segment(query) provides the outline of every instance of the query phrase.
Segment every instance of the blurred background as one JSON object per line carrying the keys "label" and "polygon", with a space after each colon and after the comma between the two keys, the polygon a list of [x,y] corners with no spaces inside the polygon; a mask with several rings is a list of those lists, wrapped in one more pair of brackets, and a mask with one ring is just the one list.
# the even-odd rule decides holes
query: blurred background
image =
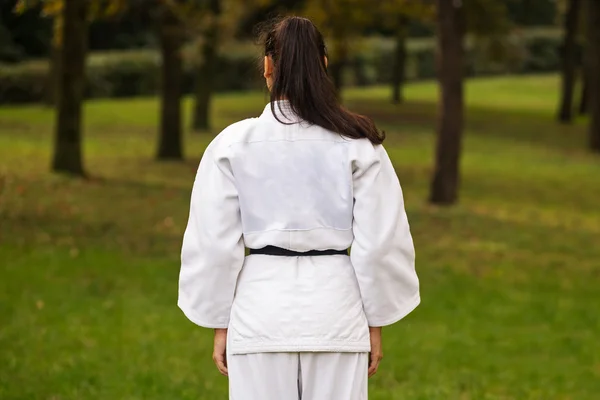
{"label": "blurred background", "polygon": [[406,319],[384,331],[384,361],[370,388],[371,399],[600,399],[600,1],[594,0],[237,0],[0,0],[0,399],[225,399],[228,384],[212,364],[212,332],[190,324],[176,306],[179,253],[196,168],[206,146],[226,125],[261,112],[268,99],[259,65],[263,49],[256,45],[256,27],[273,16],[291,14],[311,17],[327,37],[331,76],[346,107],[372,117],[387,134],[386,145],[402,184],[417,251],[417,266],[422,284],[422,305]]}

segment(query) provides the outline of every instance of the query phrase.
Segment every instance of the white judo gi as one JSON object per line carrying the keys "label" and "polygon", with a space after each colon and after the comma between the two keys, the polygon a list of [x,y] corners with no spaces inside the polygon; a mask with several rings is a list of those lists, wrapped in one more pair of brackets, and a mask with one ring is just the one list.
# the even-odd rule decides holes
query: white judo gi
{"label": "white judo gi", "polygon": [[[370,143],[367,139],[350,139],[301,120],[291,112],[286,101],[275,102],[275,114],[289,125],[277,121],[268,104],[260,118],[252,118],[233,124],[220,133],[206,149],[198,170],[192,193],[190,215],[183,242],[178,305],[192,322],[207,328],[229,328],[227,349],[231,400],[353,400],[366,399],[367,354],[370,349],[368,326],[387,326],[403,318],[420,303],[419,286],[414,264],[414,248],[404,207],[401,188],[390,160],[383,146]],[[245,256],[245,247],[258,249],[269,245],[299,251],[351,248],[351,255],[285,257],[264,255]]]}

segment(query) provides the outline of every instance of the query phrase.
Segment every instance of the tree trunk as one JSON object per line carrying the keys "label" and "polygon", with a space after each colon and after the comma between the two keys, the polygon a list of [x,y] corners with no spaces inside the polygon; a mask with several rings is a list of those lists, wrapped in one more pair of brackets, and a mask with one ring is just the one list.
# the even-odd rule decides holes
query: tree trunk
{"label": "tree trunk", "polygon": [[218,25],[216,21],[220,13],[220,0],[211,0],[210,5],[211,12],[215,20],[211,22],[210,26],[205,34],[204,40],[201,51],[202,62],[198,69],[194,87],[195,98],[192,127],[194,131],[210,130],[210,108],[212,95],[214,86],[215,75],[217,71],[218,45]]}
{"label": "tree trunk", "polygon": [[366,63],[363,57],[356,57],[352,63],[352,66],[354,71],[355,85],[359,87],[363,87],[368,86],[370,82],[369,78],[365,72],[365,65]]}
{"label": "tree trunk", "polygon": [[407,51],[406,47],[407,27],[407,19],[404,17],[400,17],[399,24],[396,34],[396,42],[393,61],[392,80],[392,103],[397,104],[404,102],[403,89],[405,79],[406,61]]}
{"label": "tree trunk", "polygon": [[60,59],[60,54],[61,52],[60,47],[53,45],[50,47],[49,64],[48,73],[45,88],[44,98],[43,101],[46,106],[52,106],[56,105],[56,101],[58,88],[58,79]]}
{"label": "tree trunk", "polygon": [[332,57],[328,59],[329,65],[328,69],[331,78],[335,87],[338,97],[341,98],[341,93],[343,86],[343,75],[347,62],[348,54],[348,50],[346,40],[342,39],[337,39],[335,47],[335,53]]}
{"label": "tree trunk", "polygon": [[589,80],[588,76],[587,67],[584,61],[584,65],[582,73],[582,87],[580,101],[578,111],[580,115],[584,115],[588,113],[589,93]]}
{"label": "tree trunk", "polygon": [[591,150],[600,153],[600,2],[597,0],[588,0],[588,21],[587,56],[588,66],[587,70],[588,74],[588,95],[590,120],[589,127],[589,141]]}
{"label": "tree trunk", "polygon": [[81,176],[85,176],[82,160],[82,140],[81,129],[82,109],[85,81],[85,63],[87,48],[87,13],[86,0],[70,0],[65,2],[63,10],[63,43],[58,70],[57,116],[55,128],[55,143],[52,170]]}
{"label": "tree trunk", "polygon": [[181,113],[181,96],[182,68],[181,47],[182,41],[180,24],[176,17],[166,6],[160,18],[160,45],[162,61],[161,76],[161,101],[160,124],[160,137],[157,157],[161,160],[172,159],[179,160],[183,158],[182,144]]}
{"label": "tree trunk", "polygon": [[439,86],[441,93],[437,121],[437,139],[435,169],[431,187],[430,203],[445,205],[454,204],[458,198],[459,176],[459,169],[464,113],[463,87],[464,65],[464,50],[463,46],[465,27],[463,3],[459,0],[436,0],[437,6],[437,62]]}
{"label": "tree trunk", "polygon": [[573,116],[573,102],[577,60],[577,49],[576,36],[578,28],[578,19],[580,12],[581,0],[569,0],[564,25],[564,39],[561,51],[561,75],[562,83],[561,100],[558,112],[558,120],[563,123],[568,123],[572,122]]}
{"label": "tree trunk", "polygon": [[334,62],[332,62],[329,68],[331,77],[335,87],[338,94],[340,94],[343,86],[343,73],[345,66],[345,62],[341,60],[337,60]]}

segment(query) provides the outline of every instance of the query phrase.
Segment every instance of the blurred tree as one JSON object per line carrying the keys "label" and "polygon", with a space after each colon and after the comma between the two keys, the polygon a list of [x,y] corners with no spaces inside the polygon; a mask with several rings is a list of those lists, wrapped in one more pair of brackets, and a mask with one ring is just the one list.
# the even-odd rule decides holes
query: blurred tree
{"label": "blurred tree", "polygon": [[589,87],[589,78],[588,76],[589,72],[587,71],[586,62],[584,56],[584,62],[582,74],[582,87],[580,99],[579,104],[578,111],[580,115],[584,115],[588,113]]}
{"label": "blurred tree", "polygon": [[45,90],[44,103],[48,105],[54,105],[56,101],[56,97],[58,81],[58,66],[60,62],[60,49],[62,41],[63,31],[63,0],[19,0],[14,7],[16,13],[20,15],[33,8],[39,8],[39,12],[41,16],[52,20],[52,33],[50,42],[49,61],[49,66],[46,84],[44,90]]}
{"label": "blurred tree", "polygon": [[58,83],[58,79],[60,60],[61,55],[63,21],[63,17],[62,13],[63,3],[62,1],[46,1],[42,9],[42,15],[46,17],[51,17],[53,25],[52,38],[50,43],[49,62],[49,66],[47,78],[47,82],[45,86],[45,90],[44,103],[50,106],[55,105],[57,100]]}
{"label": "blurred tree", "polygon": [[470,32],[477,36],[485,36],[493,40],[500,40],[507,33],[509,26],[505,3],[489,0],[436,0],[437,24],[437,62],[438,78],[441,95],[437,120],[437,138],[434,173],[431,185],[430,202],[442,205],[454,204],[457,200],[460,174],[459,170],[464,116],[464,98],[463,81],[465,73],[465,57],[464,42],[466,33]]}
{"label": "blurred tree", "polygon": [[[164,0],[157,4],[160,22],[159,33],[162,63],[161,98],[161,117],[159,141],[157,155],[158,159],[183,159],[181,118],[182,70],[182,46],[186,36],[199,36],[201,40],[200,65],[195,85],[194,128],[205,129],[209,127],[210,102],[215,74],[219,40],[224,36],[223,32],[234,32],[240,13],[255,4],[265,2],[266,0],[239,1],[229,0]],[[222,12],[224,7],[227,12]]]}
{"label": "blurred tree", "polygon": [[194,105],[192,119],[192,127],[194,131],[208,130],[210,126],[210,107],[218,64],[219,50],[222,44],[234,37],[241,20],[257,9],[267,6],[272,0],[189,0],[184,5],[185,12],[179,14],[188,27],[189,31],[197,38],[197,72],[194,87]]}
{"label": "blurred tree", "polygon": [[79,176],[85,176],[82,158],[82,142],[81,125],[85,83],[85,68],[87,49],[87,35],[88,21],[103,15],[112,15],[123,6],[125,0],[98,0],[91,2],[87,0],[21,0],[15,4],[15,11],[21,14],[32,7],[41,6],[42,15],[54,18],[54,31],[53,44],[55,48],[54,65],[50,79],[56,82],[52,87],[56,88],[57,112],[55,128],[54,153],[52,163],[52,170]]}
{"label": "blurred tree", "polygon": [[561,49],[561,98],[558,113],[559,122],[568,123],[572,122],[573,116],[573,99],[578,59],[577,36],[582,0],[566,0],[566,11],[564,17],[564,37]]}
{"label": "blurred tree", "polygon": [[392,102],[396,104],[403,101],[403,96],[402,91],[405,78],[407,52],[406,45],[410,23],[413,21],[423,22],[428,24],[433,22],[434,10],[432,1],[412,0],[383,0],[378,3],[379,7],[375,11],[375,19],[382,25],[388,28],[395,33],[395,46],[393,55],[392,72]]}
{"label": "blurred tree", "polygon": [[84,96],[85,76],[85,65],[87,46],[87,19],[88,5],[85,0],[68,0],[63,6],[59,7],[61,24],[60,34],[62,42],[62,46],[58,60],[59,64],[57,78],[58,83],[57,104],[57,121],[55,127],[55,143],[52,167],[54,171],[68,173],[81,176],[85,175],[82,160],[82,138],[81,131],[82,105]]}
{"label": "blurred tree", "polygon": [[[52,20],[52,33],[50,42],[49,63],[47,82],[45,86],[45,97],[44,102],[48,105],[54,105],[57,99],[58,66],[60,61],[60,53],[63,39],[62,35],[63,25],[63,19],[62,12],[64,5],[64,0],[18,0],[15,5],[15,9],[18,14],[22,14],[28,10],[39,7],[40,16]],[[128,0],[89,0],[86,21],[95,21],[101,19],[110,19],[127,8]],[[86,44],[87,42],[87,34],[89,26],[86,26]],[[137,0],[129,0],[130,3]]]}
{"label": "blurred tree", "polygon": [[55,24],[55,32],[60,36],[57,40],[62,44],[58,56],[57,81],[58,85],[57,96],[57,121],[55,127],[55,149],[53,158],[52,169],[59,172],[65,172],[81,176],[85,175],[82,160],[82,139],[81,126],[85,81],[85,68],[87,48],[87,32],[89,5],[86,0],[68,0],[60,6],[58,1],[47,1],[48,4],[52,3],[61,17],[54,19],[61,22]]}
{"label": "blurred tree", "polygon": [[374,5],[372,1],[366,0],[305,0],[303,13],[313,21],[320,29],[328,40],[329,74],[339,94],[343,85],[343,75],[351,50],[350,46],[351,40],[360,34],[362,28],[370,22],[374,14],[373,9]]}
{"label": "blurred tree", "polygon": [[590,120],[589,127],[589,141],[591,150],[600,153],[600,1],[596,0],[587,0],[587,7],[588,22],[587,27],[587,46],[586,50],[587,70],[587,79],[589,87],[588,94]]}
{"label": "blurred tree", "polygon": [[194,131],[207,130],[210,128],[210,108],[215,74],[217,73],[219,30],[219,19],[221,15],[221,0],[208,0],[207,5],[209,16],[199,47],[200,56],[200,60],[194,85],[194,105],[192,119],[192,127]]}
{"label": "blurred tree", "polygon": [[162,65],[161,71],[160,118],[160,126],[157,158],[161,160],[178,160],[183,159],[181,119],[182,69],[182,56],[181,52],[184,36],[184,27],[176,13],[176,9],[167,3],[159,5],[158,11],[159,15],[158,28]]}
{"label": "blurred tree", "polygon": [[394,54],[392,68],[392,103],[397,104],[402,103],[404,100],[403,90],[406,72],[406,60],[407,56],[406,41],[408,32],[408,23],[409,21],[407,17],[402,15],[398,17],[398,24],[396,29]]}
{"label": "blurred tree", "polygon": [[453,204],[457,198],[459,175],[459,168],[464,112],[463,85],[464,67],[464,37],[466,30],[464,6],[460,0],[436,0],[437,5],[438,77],[441,93],[441,100],[439,104],[437,127],[437,141],[435,170],[431,189],[430,202],[437,204]]}

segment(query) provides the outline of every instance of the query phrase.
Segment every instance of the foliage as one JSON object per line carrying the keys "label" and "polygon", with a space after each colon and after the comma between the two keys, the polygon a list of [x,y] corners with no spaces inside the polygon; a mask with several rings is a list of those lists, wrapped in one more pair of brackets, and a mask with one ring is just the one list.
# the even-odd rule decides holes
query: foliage
{"label": "foliage", "polygon": [[[502,51],[510,55],[498,61],[491,61],[487,54],[492,50],[480,48],[487,44],[482,41],[467,41],[467,72],[470,77],[494,74],[543,72],[555,71],[559,68],[558,51],[561,41],[560,30],[533,30],[521,32],[513,32],[506,41],[508,48]],[[156,94],[158,90],[158,70],[160,66],[158,54],[153,51],[135,51],[92,54],[88,62],[88,73],[87,96],[92,98],[105,97],[124,97]],[[219,57],[215,87],[217,91],[259,89],[263,87],[256,61],[258,53],[254,45],[230,42],[225,52]],[[15,66],[0,66],[0,103],[23,102],[39,102],[43,98],[47,69],[46,62],[30,62]],[[359,51],[348,61],[357,68],[346,70],[346,80],[350,85],[355,82],[354,70],[358,69],[363,84],[370,85],[390,82],[393,48],[393,41],[389,39],[373,38],[362,40],[361,44],[355,44]],[[433,79],[435,75],[435,43],[429,39],[408,40],[407,80]],[[184,91],[189,94],[193,87],[196,59],[195,50],[193,45],[184,51]]]}
{"label": "foliage", "polygon": [[[52,42],[54,47],[60,47],[62,40],[62,12],[65,0],[18,0],[15,6],[14,11],[18,14],[22,14],[29,9],[40,6],[40,16],[53,19],[53,25]],[[88,17],[90,21],[105,18],[111,18],[124,10],[127,6],[128,0],[93,0],[89,2],[88,11]]]}
{"label": "foliage", "polygon": [[466,16],[467,31],[479,36],[484,36],[501,35],[507,33],[510,26],[510,21],[507,12],[507,6],[506,2],[501,2],[494,0],[455,0],[463,3],[465,8]]}
{"label": "foliage", "polygon": [[[371,115],[388,132],[387,148],[402,183],[417,252],[423,303],[409,318],[384,331],[385,358],[379,374],[370,381],[370,400],[518,399],[523,400],[556,399],[596,400],[600,387],[598,367],[600,316],[592,305],[600,302],[598,287],[600,248],[597,244],[600,229],[598,161],[585,153],[584,126],[561,127],[552,122],[558,81],[555,77],[513,77],[467,82],[468,122],[464,152],[462,204],[451,210],[424,206],[432,154],[437,89],[434,82],[407,86],[407,98],[416,100],[398,108],[390,104],[387,89],[377,88],[346,92],[344,96],[353,110]],[[211,136],[190,134],[186,139],[191,160],[187,163],[159,164],[152,162],[157,103],[155,99],[87,102],[86,111],[87,165],[98,175],[89,181],[68,179],[48,174],[52,111],[37,107],[0,108],[0,366],[0,399],[145,399],[212,400],[226,398],[227,380],[219,376],[211,361],[212,332],[191,325],[175,306],[181,237],[188,215],[189,195],[198,161]],[[266,100],[261,93],[217,96],[214,112],[216,126],[222,128],[235,120],[259,114]]]}
{"label": "foliage", "polygon": [[303,14],[312,20],[319,28],[327,40],[328,52],[331,65],[340,62],[344,62],[354,49],[350,45],[351,40],[357,38],[361,32],[361,28],[367,25],[372,19],[372,3],[368,0],[329,0],[325,1],[317,0],[306,0],[304,5]]}
{"label": "foliage", "polygon": [[374,10],[375,17],[379,23],[392,29],[397,29],[403,18],[409,20],[416,20],[432,24],[435,13],[435,8],[432,1],[412,0],[382,0]]}
{"label": "foliage", "polygon": [[0,60],[4,60],[10,62],[14,62],[19,61],[22,57],[22,52],[15,44],[10,35],[8,30],[5,26],[0,23]]}
{"label": "foliage", "polygon": [[[92,20],[100,18],[111,17],[124,10],[127,6],[129,0],[91,0],[89,3],[89,18]],[[60,14],[63,8],[65,0],[18,0],[13,11],[20,14],[31,8],[37,7],[39,4],[41,7],[41,16],[46,17],[55,17]]]}
{"label": "foliage", "polygon": [[252,12],[271,3],[274,0],[188,0],[182,1],[166,0],[168,5],[174,10],[188,36],[194,44],[192,51],[187,54],[196,65],[202,64],[202,47],[206,40],[211,40],[218,52],[224,45],[232,42],[235,37],[240,22]]}
{"label": "foliage", "polygon": [[[88,61],[86,93],[87,98],[145,96],[155,95],[159,90],[160,57],[156,51],[136,51],[92,54]],[[40,102],[44,95],[44,88],[47,83],[47,62],[28,62],[18,66],[0,66],[0,104],[10,102],[24,103],[29,102]],[[243,90],[262,88],[254,55],[237,55],[232,57],[219,57],[217,75],[214,79],[216,90]],[[183,88],[185,93],[191,93],[197,72],[195,68],[195,59],[192,51],[186,51],[184,70]]]}
{"label": "foliage", "polygon": [[[148,0],[128,0],[128,9],[116,18],[96,20],[92,26],[93,37],[89,42],[92,50],[135,48],[152,44],[153,29],[148,16],[148,8],[144,5]],[[26,16],[8,12],[11,4],[18,0],[1,0],[0,8],[0,25],[4,21],[8,27],[8,38],[18,39],[18,49],[27,58],[38,57],[44,53],[45,38],[50,36],[47,21],[29,11]],[[507,0],[494,3],[505,3],[508,10],[508,18],[513,26],[556,26],[557,18],[556,6],[565,0]],[[280,0],[267,7],[261,7],[251,11],[249,16],[242,18],[244,28],[239,33],[245,38],[250,37],[253,22],[264,21],[274,11],[284,13],[293,8],[297,11],[303,9],[304,0]],[[375,35],[387,35],[391,33],[386,22],[378,18],[368,25],[368,33]],[[245,8],[245,4],[251,4],[248,11],[254,7],[252,3],[229,0],[222,0],[227,4],[231,4],[231,12],[238,13]],[[413,26],[412,32],[421,36],[431,34],[430,30]],[[383,1],[374,1],[369,11],[374,12]],[[385,0],[391,3],[403,3],[408,0]],[[201,3],[209,0],[186,0]],[[226,28],[228,35],[236,29]],[[474,0],[462,0],[466,3]],[[236,1],[242,6],[235,6]],[[418,0],[412,2],[425,3]],[[385,14],[390,17],[394,14]]]}
{"label": "foliage", "polygon": [[564,0],[507,0],[505,1],[511,21],[514,25],[531,27],[538,26],[552,26],[556,21],[556,4]]}

